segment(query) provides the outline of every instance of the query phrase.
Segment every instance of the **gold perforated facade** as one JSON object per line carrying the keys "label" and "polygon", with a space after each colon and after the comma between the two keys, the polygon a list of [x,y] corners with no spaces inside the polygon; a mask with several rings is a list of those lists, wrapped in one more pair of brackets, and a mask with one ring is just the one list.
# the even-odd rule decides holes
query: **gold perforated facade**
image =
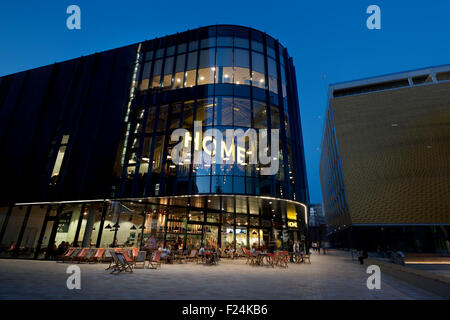
{"label": "gold perforated facade", "polygon": [[407,78],[393,81],[350,88],[331,88],[323,139],[320,171],[325,213],[333,234],[357,226],[446,226],[450,225],[450,80],[438,81],[433,73],[423,83],[415,85],[415,78]]}

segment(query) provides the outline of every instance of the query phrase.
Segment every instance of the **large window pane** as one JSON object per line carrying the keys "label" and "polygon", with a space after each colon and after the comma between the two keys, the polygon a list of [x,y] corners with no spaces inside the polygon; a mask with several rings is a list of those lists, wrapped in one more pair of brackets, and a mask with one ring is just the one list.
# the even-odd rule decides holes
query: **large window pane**
{"label": "large window pane", "polygon": [[188,128],[192,128],[193,124],[193,109],[194,101],[186,101],[185,103],[184,101],[183,118],[183,128],[190,129]]}
{"label": "large window pane", "polygon": [[202,39],[200,44],[201,48],[215,47],[216,38],[214,37],[209,37],[211,38]]}
{"label": "large window pane", "polygon": [[214,84],[215,67],[209,67],[207,68],[199,69],[198,74],[198,85],[210,84]]}
{"label": "large window pane", "polygon": [[170,74],[164,76],[162,86],[163,90],[169,90],[172,86],[172,75]]}
{"label": "large window pane", "polygon": [[253,40],[251,41],[252,49],[252,50],[259,51],[259,52],[263,52],[263,45],[262,43],[258,41]]}
{"label": "large window pane", "polygon": [[202,126],[207,126],[212,125],[213,120],[214,100],[211,98],[207,99],[204,99],[198,100],[197,104],[196,121],[202,121]]}
{"label": "large window pane", "polygon": [[155,115],[156,111],[156,107],[150,107],[149,109],[146,126],[146,133],[153,133],[154,131]]}
{"label": "large window pane", "polygon": [[200,53],[199,67],[198,82],[199,85],[205,84],[209,84],[214,83],[215,65],[215,50],[216,49],[213,48],[209,49],[201,50]]}
{"label": "large window pane", "polygon": [[224,97],[218,97],[217,100],[217,105],[215,109],[214,116],[214,125],[232,125],[232,118],[233,113],[232,104],[232,98]]}
{"label": "large window pane", "polygon": [[236,37],[234,40],[234,43],[235,47],[248,48],[249,48],[249,40],[245,38],[240,38]]}
{"label": "large window pane", "polygon": [[195,51],[196,52],[190,52],[188,55],[188,59],[187,66],[186,70],[189,70],[196,69],[197,65],[197,54],[199,54]]}
{"label": "large window pane", "polygon": [[286,86],[286,77],[284,67],[284,65],[280,65],[281,75],[282,89],[282,93],[284,99],[287,95]]}
{"label": "large window pane", "polygon": [[185,82],[184,86],[187,87],[192,87],[196,85],[196,70],[194,69],[195,70],[190,70],[185,73]]}
{"label": "large window pane", "polygon": [[157,129],[157,132],[161,132],[165,130],[165,126],[168,116],[168,105],[162,105],[160,108],[159,113]]}
{"label": "large window pane", "polygon": [[156,52],[156,53],[155,57],[157,58],[161,58],[163,56],[164,52],[164,48],[160,48],[162,49],[158,49]]}
{"label": "large window pane", "polygon": [[157,61],[156,59],[154,66],[154,70],[153,75],[160,75],[162,70],[162,59],[158,59]]}
{"label": "large window pane", "polygon": [[152,88],[159,88],[160,86],[160,81],[161,77],[158,75],[159,76],[154,76],[152,80]]}
{"label": "large window pane", "polygon": [[174,57],[168,57],[170,58],[166,58],[164,68],[164,75],[171,74],[172,74],[173,67]]}
{"label": "large window pane", "polygon": [[166,56],[172,56],[175,52],[175,46],[171,46],[169,47],[168,47],[166,52]]}
{"label": "large window pane", "polygon": [[152,167],[153,172],[158,173],[162,172],[161,171],[162,158],[163,152],[164,136],[157,136],[154,151]]}
{"label": "large window pane", "polygon": [[[72,207],[64,208],[65,219],[66,221],[71,220],[71,225],[66,236],[64,226],[61,226],[61,221],[58,229],[57,239],[64,241],[64,237],[65,238],[69,239],[74,236],[70,234],[71,232],[75,233],[77,225],[79,219],[82,219],[80,231],[77,241],[77,245],[81,247],[95,247],[98,235],[101,219],[102,214],[103,204],[92,204],[86,206],[83,212],[79,215],[75,214],[80,211],[82,205],[77,205]],[[70,215],[74,215],[78,218],[74,220]]]}
{"label": "large window pane", "polygon": [[33,258],[41,230],[43,226],[43,222],[46,214],[47,206],[33,206],[31,210],[30,214],[23,236],[21,243],[21,247],[17,254],[21,257],[28,258]]}
{"label": "large window pane", "polygon": [[217,53],[217,75],[218,83],[232,83],[233,79],[233,71],[232,67],[233,63],[233,53],[231,48],[218,48]]}
{"label": "large window pane", "polygon": [[183,88],[183,82],[184,84],[183,78],[184,80],[184,72],[179,72],[175,74],[175,76],[174,81],[172,87],[174,89]]}
{"label": "large window pane", "polygon": [[250,67],[249,56],[249,51],[247,50],[239,49],[235,49],[234,52],[234,66],[239,67],[248,68]]}
{"label": "large window pane", "polygon": [[190,87],[195,86],[196,82],[196,77],[197,57],[197,53],[196,51],[194,52],[190,52],[188,56],[188,60],[186,68],[185,81],[185,87]]}
{"label": "large window pane", "polygon": [[234,115],[234,124],[235,126],[239,126],[250,127],[251,125],[251,111],[250,100],[246,99],[235,98],[234,101],[234,105],[233,109]]}
{"label": "large window pane", "polygon": [[184,75],[185,65],[186,55],[182,54],[177,56],[175,70],[175,76],[173,84],[173,89],[181,88],[183,87],[184,79]]}
{"label": "large window pane", "polygon": [[217,46],[233,46],[233,38],[231,37],[219,36],[217,39]]}
{"label": "large window pane", "polygon": [[153,59],[154,51],[152,50],[153,51],[149,51],[145,53],[145,61],[151,60]]}
{"label": "large window pane", "polygon": [[268,58],[268,66],[269,86],[269,90],[275,93],[278,93],[277,78],[277,74],[276,61],[270,58]]}
{"label": "large window pane", "polygon": [[265,74],[264,57],[263,55],[255,52],[252,52],[252,74],[253,86],[261,87],[262,88],[266,88],[265,79]]}
{"label": "large window pane", "polygon": [[198,40],[194,40],[194,41],[189,42],[189,51],[193,51],[198,49]]}
{"label": "large window pane", "polygon": [[140,163],[139,172],[140,175],[144,175],[147,174],[149,166],[150,148],[151,148],[152,138],[150,137],[145,137],[144,139],[144,143],[143,148],[142,155]]}
{"label": "large window pane", "polygon": [[267,119],[266,104],[262,102],[255,100],[253,102],[253,114],[254,128],[263,129],[267,129]]}
{"label": "large window pane", "polygon": [[210,176],[197,176],[192,178],[193,180],[193,187],[192,192],[193,194],[200,193],[209,193],[210,191]]}
{"label": "large window pane", "polygon": [[280,127],[280,115],[279,108],[275,106],[271,106],[271,124],[273,129],[279,129]]}
{"label": "large window pane", "polygon": [[178,54],[186,52],[187,44],[185,43],[180,44],[178,46],[178,51],[177,49]]}
{"label": "large window pane", "polygon": [[250,69],[246,68],[234,67],[234,83],[240,85],[250,85]]}
{"label": "large window pane", "polygon": [[1,256],[7,256],[11,254],[12,250],[8,251],[8,247],[9,248],[15,249],[17,244],[17,240],[20,232],[27,208],[28,207],[22,206],[15,206],[12,211],[8,221],[7,227],[1,243],[1,247],[6,249],[6,251],[1,252]]}

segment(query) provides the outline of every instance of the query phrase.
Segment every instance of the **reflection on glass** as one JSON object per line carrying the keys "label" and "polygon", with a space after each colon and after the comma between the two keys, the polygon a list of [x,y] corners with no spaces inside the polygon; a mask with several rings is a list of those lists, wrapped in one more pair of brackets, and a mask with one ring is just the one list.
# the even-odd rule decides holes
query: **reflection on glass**
{"label": "reflection on glass", "polygon": [[152,141],[152,137],[146,137],[144,138],[144,142],[141,160],[140,162],[139,173],[140,174],[142,175],[147,173],[148,172],[149,164],[150,158],[149,160],[150,154],[150,150]]}
{"label": "reflection on glass", "polygon": [[178,45],[178,50],[177,50],[179,54],[182,53],[186,52],[187,46],[186,42]]}
{"label": "reflection on glass", "polygon": [[222,225],[222,229],[221,242],[222,248],[234,249],[234,229],[232,225]]}
{"label": "reflection on glass", "polygon": [[249,48],[249,40],[245,38],[241,38],[237,37],[235,38],[234,39],[234,43],[235,47],[248,48]]}
{"label": "reflection on glass", "polygon": [[276,61],[270,58],[268,58],[268,66],[269,86],[269,90],[277,94],[278,92],[277,80],[277,76]]}
{"label": "reflection on glass", "polygon": [[184,79],[184,74],[186,55],[182,54],[177,56],[176,63],[175,72],[175,76],[173,84],[173,89],[181,88],[183,87]]}
{"label": "reflection on glass", "polygon": [[271,108],[271,122],[272,128],[277,129],[281,128],[280,127],[280,115],[279,108],[275,106],[272,105]]}
{"label": "reflection on glass", "polygon": [[159,76],[154,76],[152,80],[152,88],[159,88],[160,86],[160,76],[158,75]]}
{"label": "reflection on glass", "polygon": [[163,90],[169,90],[172,86],[172,79],[173,81],[171,74],[167,75],[165,75],[163,79],[163,83],[162,84]]}
{"label": "reflection on glass", "polygon": [[158,173],[162,172],[161,171],[162,158],[163,152],[164,136],[157,136],[154,151],[152,168],[153,172]]}
{"label": "reflection on glass", "polygon": [[194,105],[194,101],[186,101],[184,102],[183,115],[183,128],[192,128],[193,124],[193,115]]}
{"label": "reflection on glass", "polygon": [[158,119],[157,132],[161,132],[165,130],[165,127],[166,121],[168,117],[168,105],[162,105],[160,107]]}
{"label": "reflection on glass", "polygon": [[232,125],[233,116],[233,112],[232,105],[233,107],[232,99],[231,97],[217,97],[217,105],[214,111],[214,125]]}
{"label": "reflection on glass", "polygon": [[193,193],[208,193],[210,192],[210,176],[195,176],[197,177],[193,178],[193,189],[195,192],[193,191]]}
{"label": "reflection on glass", "polygon": [[213,67],[209,68],[207,68],[199,69],[198,74],[198,85],[211,84],[215,83],[214,82],[215,68]]}
{"label": "reflection on glass", "polygon": [[266,88],[265,79],[265,74],[264,57],[261,53],[252,52],[252,76],[253,86],[259,87],[262,88]]}
{"label": "reflection on glass", "polygon": [[196,70],[190,70],[185,73],[185,82],[184,86],[187,87],[191,87],[195,86],[196,76]]}
{"label": "reflection on glass", "polygon": [[216,38],[214,37],[209,37],[211,38],[202,39],[200,43],[201,48],[215,47]]}
{"label": "reflection on glass", "polygon": [[164,53],[164,49],[162,47],[160,50],[159,48],[156,52],[155,58],[156,56],[156,58],[160,58],[162,57]]}
{"label": "reflection on glass", "polygon": [[217,251],[218,245],[218,228],[217,226],[213,226],[205,225],[204,228],[204,246],[205,244],[207,248],[210,247],[214,247]]}
{"label": "reflection on glass", "polygon": [[233,38],[231,37],[223,36],[219,36],[217,39],[217,46],[233,46]]}
{"label": "reflection on glass", "polygon": [[146,127],[145,133],[153,133],[154,129],[156,107],[150,107],[148,113]]}
{"label": "reflection on glass", "polygon": [[232,83],[233,81],[233,68],[232,70],[233,62],[233,58],[232,49],[230,48],[218,48],[217,53],[217,75],[218,83]]}
{"label": "reflection on glass", "polygon": [[197,105],[196,117],[196,121],[202,121],[202,126],[212,125],[213,119],[214,102],[213,98],[208,98],[210,99],[202,99],[198,100]]}
{"label": "reflection on glass", "polygon": [[254,40],[251,41],[252,49],[252,50],[259,51],[259,52],[263,52],[263,44],[261,42]]}
{"label": "reflection on glass", "polygon": [[238,98],[234,98],[234,104],[233,108],[234,116],[234,125],[237,126],[251,127],[251,111],[250,100],[246,99]]}
{"label": "reflection on glass", "polygon": [[253,102],[253,114],[254,128],[262,129],[266,129],[268,128],[267,123],[267,116],[266,107],[265,103],[255,100]]}

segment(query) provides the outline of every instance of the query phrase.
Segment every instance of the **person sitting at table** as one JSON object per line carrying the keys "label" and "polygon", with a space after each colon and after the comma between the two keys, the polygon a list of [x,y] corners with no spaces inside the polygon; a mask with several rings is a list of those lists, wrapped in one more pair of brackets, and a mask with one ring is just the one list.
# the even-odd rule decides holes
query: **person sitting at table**
{"label": "person sitting at table", "polygon": [[199,250],[198,249],[198,254],[202,260],[202,262],[205,255],[205,249],[203,245],[202,244]]}
{"label": "person sitting at table", "polygon": [[215,264],[217,261],[217,253],[214,246],[210,246],[209,251],[210,253],[207,258],[207,262],[210,264]]}
{"label": "person sitting at table", "polygon": [[171,253],[171,248],[169,244],[166,248],[162,249],[161,258],[161,259],[166,261],[166,263],[171,264],[173,263],[173,259]]}

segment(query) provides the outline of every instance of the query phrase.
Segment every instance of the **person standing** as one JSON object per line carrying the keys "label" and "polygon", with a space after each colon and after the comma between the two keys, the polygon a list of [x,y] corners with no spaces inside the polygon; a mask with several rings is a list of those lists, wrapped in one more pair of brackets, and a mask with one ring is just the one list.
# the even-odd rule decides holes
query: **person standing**
{"label": "person standing", "polygon": [[319,256],[320,254],[320,242],[317,242],[316,245]]}
{"label": "person standing", "polygon": [[362,266],[364,263],[364,259],[367,259],[368,258],[368,254],[366,250],[364,248],[361,252],[360,256],[358,258],[359,261]]}

